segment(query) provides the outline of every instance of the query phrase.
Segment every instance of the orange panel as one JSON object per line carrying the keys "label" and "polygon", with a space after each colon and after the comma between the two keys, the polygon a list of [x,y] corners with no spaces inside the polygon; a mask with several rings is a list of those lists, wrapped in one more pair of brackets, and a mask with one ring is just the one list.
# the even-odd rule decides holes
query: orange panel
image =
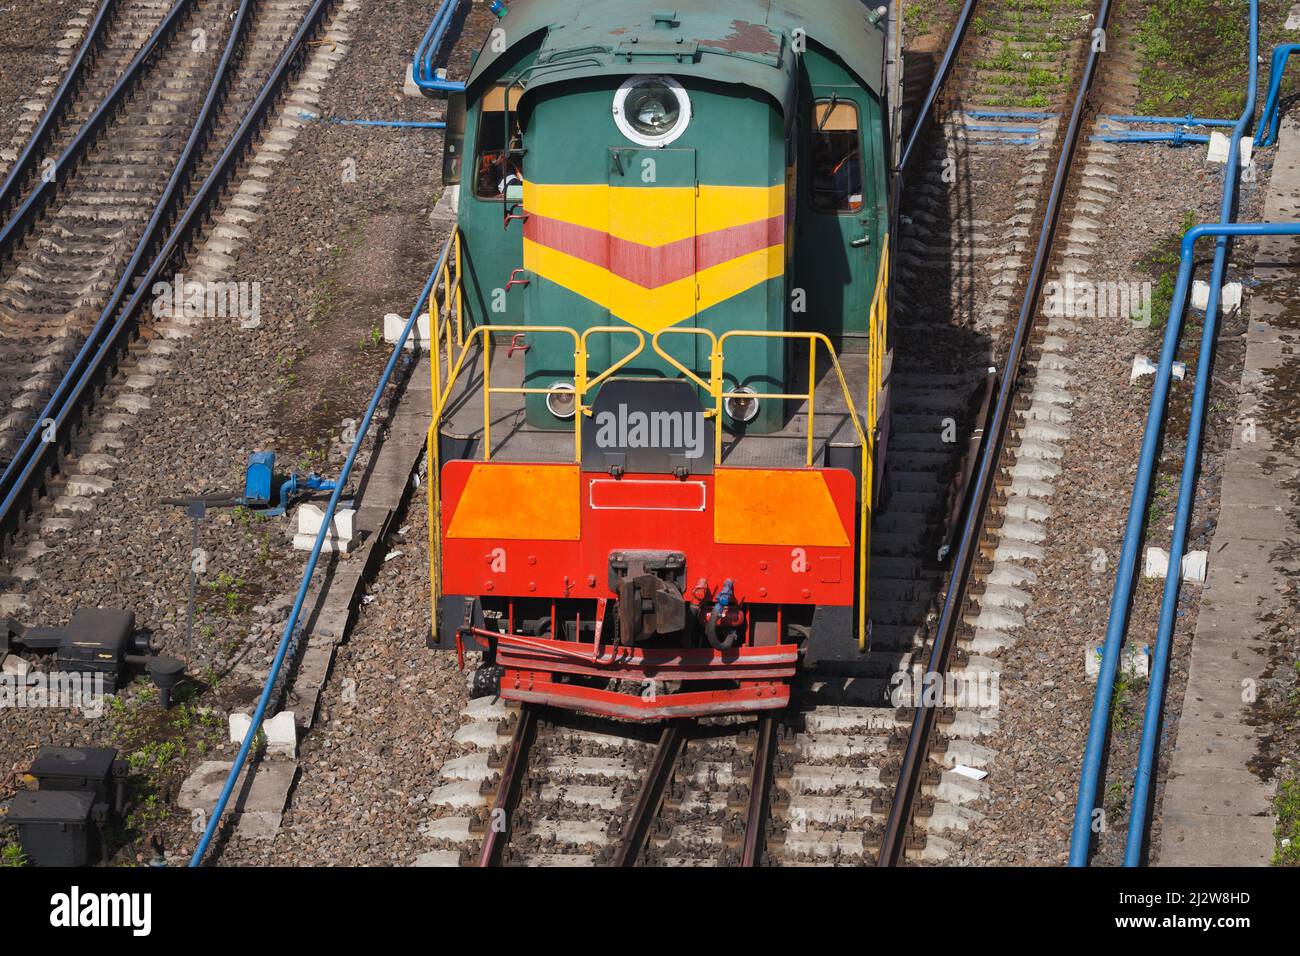
{"label": "orange panel", "polygon": [[536,539],[578,541],[581,533],[580,502],[580,475],[578,466],[547,466],[486,463],[474,466],[455,508],[447,533],[448,538],[484,538],[508,540]]}
{"label": "orange panel", "polygon": [[827,547],[850,547],[850,537],[822,473],[818,471],[783,471],[736,469],[720,469],[715,472],[714,535],[716,543],[744,545],[757,544]]}

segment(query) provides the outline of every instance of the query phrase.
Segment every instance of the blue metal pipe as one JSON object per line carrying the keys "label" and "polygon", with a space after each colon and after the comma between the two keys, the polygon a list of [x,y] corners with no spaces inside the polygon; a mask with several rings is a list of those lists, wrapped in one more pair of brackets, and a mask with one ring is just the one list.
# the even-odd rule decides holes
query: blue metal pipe
{"label": "blue metal pipe", "polygon": [[370,127],[412,128],[435,129],[445,129],[446,125],[445,121],[403,121],[347,119],[331,117],[325,117],[318,114],[306,111],[299,111],[299,118],[306,120],[317,120],[339,125],[345,125]]}
{"label": "blue metal pipe", "polygon": [[412,67],[413,82],[423,91],[443,93],[462,92],[466,88],[464,83],[439,79],[433,66],[434,60],[459,7],[460,0],[443,0],[414,55]]}
{"label": "blue metal pipe", "polygon": [[[1201,438],[1211,385],[1211,359],[1217,335],[1217,309],[1219,288],[1212,284],[1210,300],[1203,331],[1173,534],[1151,670],[1124,860],[1125,867],[1135,867],[1141,864],[1157,745],[1159,740],[1165,688],[1181,579],[1181,568],[1195,495]],[[1230,236],[1300,236],[1300,223],[1260,224],[1200,225],[1189,231],[1183,241],[1179,286],[1174,305],[1180,312],[1185,303],[1186,285],[1182,275],[1191,276],[1195,240],[1206,235],[1215,235],[1225,244]]]}
{"label": "blue metal pipe", "polygon": [[[1137,867],[1141,862],[1150,798],[1150,788],[1159,737],[1169,656],[1181,581],[1181,567],[1194,500],[1201,441],[1210,388],[1211,359],[1217,336],[1219,304],[1227,262],[1229,233],[1212,232],[1217,235],[1214,268],[1212,272],[1192,406],[1187,435],[1175,523],[1152,663],[1125,855],[1125,867]],[[1250,33],[1250,77],[1245,107],[1234,131],[1225,176],[1219,227],[1229,226],[1235,216],[1236,185],[1238,180],[1240,145],[1253,118],[1258,85],[1257,80],[1258,19],[1257,0],[1253,0]],[[1181,269],[1190,273],[1195,239],[1211,230],[1193,230],[1183,239]],[[1246,231],[1243,235],[1265,235],[1271,233]]]}
{"label": "blue metal pipe", "polygon": [[1138,124],[1194,126],[1232,128],[1236,126],[1237,120],[1198,118],[1190,114],[1184,117],[1164,117],[1129,115],[1110,115],[1105,118],[1111,121]]}
{"label": "blue metal pipe", "polygon": [[980,110],[965,110],[960,112],[964,115],[979,119],[996,119],[1045,120],[1057,118],[1058,114],[1046,112],[1015,112]]}
{"label": "blue metal pipe", "polygon": [[1020,126],[976,125],[965,125],[960,128],[967,131],[988,132],[998,132],[1010,134],[1031,134],[1036,138],[1042,132],[1039,127],[1031,126],[1026,127]]}
{"label": "blue metal pipe", "polygon": [[445,129],[446,125],[445,121],[393,121],[371,120],[361,120],[326,118],[327,122],[342,125],[370,127],[405,128],[436,129]]}
{"label": "blue metal pipe", "polygon": [[404,346],[421,316],[438,278],[447,261],[454,242],[453,237],[448,239],[397,341],[368,406],[325,511],[321,527],[311,552],[291,611],[251,722],[203,835],[189,863],[190,868],[199,866],[217,830],[239,775],[246,762],[255,737],[263,722],[280,672],[287,656],[318,561],[335,516],[342,493],[373,418],[402,355]]}
{"label": "blue metal pipe", "polygon": [[[1151,397],[1137,476],[1135,480],[1110,611],[1084,756],[1072,832],[1069,866],[1086,867],[1091,846],[1092,828],[1110,715],[1111,697],[1130,610],[1136,562],[1155,467],[1174,360],[1177,352],[1183,313],[1192,273],[1191,244],[1208,229],[1223,228],[1217,246],[1206,325],[1217,310],[1218,294],[1227,253],[1227,237],[1233,233],[1226,223],[1232,215],[1242,135],[1252,119],[1257,92],[1258,0],[1250,0],[1250,31],[1249,76],[1246,106],[1234,132],[1229,155],[1221,214],[1225,224],[1218,227],[1196,227],[1184,237],[1182,262]],[[1179,577],[1181,559],[1171,555],[1169,575]],[[1152,662],[1153,695],[1157,664]],[[1207,367],[1203,362],[1197,376]]]}
{"label": "blue metal pipe", "polygon": [[1120,133],[1108,135],[1095,135],[1091,137],[1092,141],[1115,143],[1144,143],[1167,142],[1175,146],[1180,146],[1191,143],[1198,143],[1205,144],[1210,142],[1210,136],[1199,134],[1188,134],[1180,130],[1170,133],[1137,132],[1133,133]]}
{"label": "blue metal pipe", "polygon": [[1256,134],[1255,145],[1260,148],[1275,145],[1280,123],[1280,90],[1286,64],[1292,54],[1300,50],[1300,44],[1282,44],[1273,51],[1270,73],[1270,82],[1265,105]]}

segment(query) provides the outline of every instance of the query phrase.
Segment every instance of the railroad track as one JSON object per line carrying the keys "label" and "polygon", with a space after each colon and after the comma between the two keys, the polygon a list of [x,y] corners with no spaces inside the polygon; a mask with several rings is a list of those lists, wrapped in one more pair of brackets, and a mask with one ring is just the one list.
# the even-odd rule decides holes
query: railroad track
{"label": "railroad track", "polygon": [[[1060,337],[1071,331],[1069,320],[1038,315],[1039,292],[1046,276],[1081,267],[1104,211],[1104,173],[1116,160],[1087,144],[1084,184],[1064,217],[1061,204],[1082,139],[1084,98],[1078,94],[1097,68],[1089,40],[1110,4],[1085,12],[1072,0],[1025,6],[1010,2],[979,4],[981,28],[971,27],[907,175],[898,257],[896,342],[886,504],[876,516],[872,540],[872,652],[850,668],[801,675],[789,711],[762,721],[696,722],[677,728],[676,739],[647,740],[644,729],[608,722],[576,732],[569,719],[482,698],[469,705],[457,742],[476,751],[448,762],[430,801],[440,814],[424,830],[437,847],[418,861],[425,865],[524,863],[683,865],[860,865],[941,862],[953,854],[952,836],[979,824],[971,805],[987,793],[980,778],[994,756],[979,740],[995,730],[996,655],[1012,642],[1050,512],[1051,480],[1069,431],[1069,361]],[[921,688],[927,671],[961,681],[974,700],[940,690],[935,706],[916,707],[896,694],[899,673]],[[1069,244],[1050,271],[1058,222],[1068,224]]]}
{"label": "railroad track", "polygon": [[[328,0],[120,0],[102,42],[118,54],[81,67],[84,78],[58,129],[45,133],[50,143],[62,143],[57,175],[31,185],[4,227],[11,256],[0,275],[0,393],[10,411],[0,422],[0,544],[32,528],[34,518],[51,528],[72,522],[106,480],[95,474],[102,449],[88,443],[87,426],[143,403],[133,392],[152,383],[140,333],[141,320],[171,318],[169,308],[151,309],[154,281],[172,281],[190,245],[208,237],[208,218],[239,172],[240,165],[330,7]],[[120,77],[110,75],[134,39],[151,31]],[[112,88],[106,100],[94,100],[107,82]]]}

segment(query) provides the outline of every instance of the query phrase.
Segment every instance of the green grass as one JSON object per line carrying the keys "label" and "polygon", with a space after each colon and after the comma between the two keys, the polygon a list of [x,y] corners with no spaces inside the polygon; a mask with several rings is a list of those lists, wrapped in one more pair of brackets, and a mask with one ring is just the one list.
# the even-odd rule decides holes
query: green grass
{"label": "green grass", "polygon": [[[1195,115],[1213,118],[1236,118],[1243,109],[1247,75],[1248,24],[1246,4],[1214,0],[1151,0],[1136,32],[1137,45],[1143,56],[1138,112],[1150,115]],[[1290,4],[1281,0],[1265,0],[1261,4],[1261,53],[1265,55],[1284,37],[1282,27]],[[1265,88],[1267,68],[1261,70],[1261,91]]]}
{"label": "green grass", "polygon": [[1293,867],[1300,866],[1300,782],[1288,780],[1281,783],[1274,802],[1274,809],[1277,816],[1277,825],[1274,832],[1275,838],[1275,850],[1271,861],[1272,865]]}
{"label": "green grass", "polygon": [[1140,267],[1152,277],[1153,286],[1152,291],[1151,327],[1155,331],[1162,329],[1167,319],[1172,304],[1180,262],[1182,237],[1197,223],[1196,211],[1189,210],[1185,214],[1177,232],[1172,233],[1157,241],[1139,262]]}

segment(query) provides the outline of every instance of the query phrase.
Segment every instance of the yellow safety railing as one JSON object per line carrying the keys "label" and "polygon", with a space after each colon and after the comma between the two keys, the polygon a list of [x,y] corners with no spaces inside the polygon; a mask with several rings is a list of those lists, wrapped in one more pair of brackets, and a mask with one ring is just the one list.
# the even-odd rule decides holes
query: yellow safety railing
{"label": "yellow safety railing", "polygon": [[[441,592],[441,466],[437,435],[443,415],[468,358],[477,352],[482,358],[483,430],[483,459],[490,462],[492,455],[492,396],[501,394],[530,395],[567,394],[567,390],[521,386],[496,386],[491,383],[492,337],[506,335],[562,335],[571,338],[574,348],[574,461],[581,462],[583,420],[592,413],[584,400],[592,390],[625,367],[645,350],[645,335],[634,327],[592,327],[580,333],[570,327],[527,325],[481,325],[466,332],[458,323],[454,330],[450,318],[435,323],[432,306],[430,312],[431,339],[432,417],[426,440],[428,475],[430,577],[434,612],[436,616]],[[636,339],[636,347],[593,378],[588,372],[589,340],[595,334],[626,335]],[[459,352],[453,356],[450,339],[454,331],[460,343]],[[444,375],[442,338],[449,340],[446,347],[447,365]]]}
{"label": "yellow safety railing", "polygon": [[[814,466],[818,346],[824,346],[861,447],[861,486],[858,594],[859,648],[866,650],[869,612],[868,573],[874,493],[875,439],[888,338],[887,311],[888,245],[885,241],[870,314],[867,403],[865,419],[858,414],[851,389],[830,338],[819,332],[732,330],[720,336],[701,328],[667,328],[654,333],[650,341],[655,353],[709,396],[713,407],[704,414],[720,424],[715,429],[715,464],[722,463],[722,417],[725,400],[732,398],[807,402],[806,467]],[[582,422],[593,413],[585,399],[593,390],[639,357],[646,347],[645,334],[631,326],[594,327],[581,332],[565,326],[486,325],[464,330],[460,235],[455,241],[455,284],[446,265],[430,299],[429,312],[433,415],[427,438],[430,574],[435,621],[440,599],[441,527],[440,463],[437,436],[443,414],[468,357],[477,350],[483,357],[483,460],[491,461],[491,399],[494,394],[551,395],[561,389],[491,385],[491,337],[501,335],[566,335],[574,345],[574,459],[582,463]],[[724,375],[726,343],[740,339],[804,340],[809,343],[807,393],[753,393],[726,390]],[[588,374],[589,338],[596,334],[634,336],[637,346],[594,378]],[[708,380],[699,375],[665,351],[660,342],[666,336],[698,336],[706,338],[710,347]]]}
{"label": "yellow safety railing", "polygon": [[[850,387],[832,343],[825,334],[813,332],[732,330],[718,337],[708,330],[667,328],[652,336],[652,346],[657,354],[708,394],[713,404],[707,415],[720,422],[725,400],[732,398],[806,402],[807,428],[805,467],[813,467],[816,447],[815,430],[818,346],[824,347],[837,378],[847,410],[861,447],[862,488],[860,511],[858,605],[859,645],[865,650],[868,606],[867,581],[872,500],[870,493],[873,472],[875,423],[869,418],[865,426],[857,412]],[[764,339],[799,340],[808,342],[808,391],[798,393],[727,391],[723,374],[727,342],[738,339]],[[704,335],[710,342],[710,378],[706,381],[671,356],[661,345],[664,336]],[[715,464],[722,465],[722,428],[715,427]],[[876,399],[873,395],[869,404],[874,408]]]}

